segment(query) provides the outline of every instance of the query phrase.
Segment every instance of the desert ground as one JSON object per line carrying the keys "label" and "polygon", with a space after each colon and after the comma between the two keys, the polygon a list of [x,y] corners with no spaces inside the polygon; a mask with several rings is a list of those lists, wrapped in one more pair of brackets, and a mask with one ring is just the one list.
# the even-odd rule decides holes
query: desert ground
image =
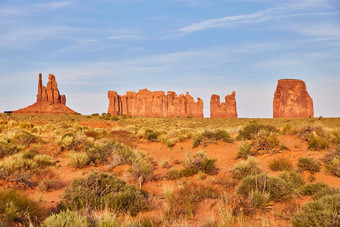
{"label": "desert ground", "polygon": [[48,115],[0,114],[0,226],[222,226],[340,226],[340,118],[266,119],[209,119],[181,118],[148,118],[121,116],[117,117],[106,114],[86,116],[78,115]]}

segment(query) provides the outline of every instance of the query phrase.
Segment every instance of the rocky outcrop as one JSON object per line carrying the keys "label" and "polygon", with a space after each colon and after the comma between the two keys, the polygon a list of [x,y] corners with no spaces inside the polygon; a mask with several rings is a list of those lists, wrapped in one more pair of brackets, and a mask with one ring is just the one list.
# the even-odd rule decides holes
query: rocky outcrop
{"label": "rocky outcrop", "polygon": [[66,95],[60,95],[60,93],[57,86],[58,86],[54,75],[49,74],[49,80],[46,88],[42,82],[42,75],[40,72],[39,76],[38,89],[37,100],[34,104],[22,109],[17,110],[12,113],[29,114],[76,114],[76,112],[66,106]]}
{"label": "rocky outcrop", "polygon": [[233,91],[231,95],[229,95],[225,96],[225,101],[224,103],[220,103],[220,98],[218,95],[214,94],[211,96],[210,107],[210,117],[213,118],[237,118],[237,112],[235,95],[235,91]]}
{"label": "rocky outcrop", "polygon": [[291,79],[280,79],[278,83],[276,90],[274,94],[273,107],[273,118],[305,118],[314,116],[313,103],[312,99],[308,93],[306,87],[305,82],[301,80]]}
{"label": "rocky outcrop", "polygon": [[128,116],[151,117],[186,117],[188,116],[198,118],[203,118],[203,102],[199,97],[196,103],[193,98],[188,93],[177,96],[175,92],[168,91],[166,95],[164,91],[156,91],[152,92],[146,89],[143,89],[138,92],[127,92],[126,95],[121,96],[116,93],[118,92],[112,91],[108,91],[109,104],[108,113],[115,116],[127,115]]}

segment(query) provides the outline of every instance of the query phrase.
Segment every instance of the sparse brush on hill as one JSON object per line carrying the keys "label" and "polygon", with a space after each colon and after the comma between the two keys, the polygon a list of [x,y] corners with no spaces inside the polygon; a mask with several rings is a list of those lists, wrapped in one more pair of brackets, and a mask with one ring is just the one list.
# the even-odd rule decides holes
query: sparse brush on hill
{"label": "sparse brush on hill", "polygon": [[269,161],[269,168],[274,171],[288,171],[293,169],[293,167],[292,163],[289,159],[285,158],[275,158],[277,159],[273,159],[270,163]]}
{"label": "sparse brush on hill", "polygon": [[328,172],[329,173],[335,176],[340,177],[340,146],[339,146],[334,150],[332,151],[327,153],[323,158],[322,160],[325,164],[326,165],[326,169]]}
{"label": "sparse brush on hill", "polygon": [[82,215],[74,211],[70,211],[68,210],[66,211],[61,211],[61,212],[57,214],[53,214],[46,219],[44,221],[42,225],[44,227],[76,227],[74,226],[81,227],[89,227],[91,226],[89,221],[88,221],[86,216],[82,216]]}
{"label": "sparse brush on hill", "polygon": [[184,186],[184,187],[176,191],[170,188],[165,188],[164,195],[166,202],[165,208],[163,210],[165,217],[171,222],[181,218],[190,217],[194,216],[194,211],[197,203],[209,198],[213,199],[217,199],[219,195],[218,191],[212,187],[198,184],[191,183]]}
{"label": "sparse brush on hill", "polygon": [[168,178],[171,179],[178,179],[182,177],[187,177],[192,176],[196,174],[200,171],[207,174],[213,174],[217,173],[218,169],[216,168],[215,164],[217,160],[215,159],[211,159],[207,158],[206,153],[202,151],[201,151],[194,154],[190,153],[187,154],[186,158],[183,163],[184,169],[180,170],[173,170],[168,173]]}
{"label": "sparse brush on hill", "polygon": [[70,187],[65,190],[62,201],[62,205],[65,209],[76,210],[86,209],[101,210],[108,209],[120,213],[127,213],[134,215],[146,208],[146,194],[139,189],[135,185],[130,185],[114,176],[110,174],[102,173],[93,173],[84,179],[75,179]]}
{"label": "sparse brush on hill", "polygon": [[151,163],[151,161],[144,153],[140,152],[135,152],[134,155],[135,156],[132,160],[131,166],[129,170],[128,170],[132,175],[134,177],[138,180],[140,184],[144,184],[143,183],[152,179],[154,175],[153,171],[153,167]]}
{"label": "sparse brush on hill", "polygon": [[273,151],[274,149],[278,151],[279,149],[280,151],[280,142],[277,136],[274,132],[269,132],[261,130],[255,137],[254,142],[253,140],[254,145],[254,149],[258,151],[269,151],[269,150]]}
{"label": "sparse brush on hill", "polygon": [[20,182],[26,185],[31,186],[32,183],[30,182],[32,177],[46,167],[52,165],[51,157],[47,155],[34,155],[36,154],[28,155],[23,153],[19,153],[12,156],[6,158],[2,161],[0,161],[0,179],[8,181]]}
{"label": "sparse brush on hill", "polygon": [[297,167],[298,167],[300,171],[310,171],[312,173],[319,172],[321,168],[322,165],[320,161],[313,158],[301,158],[298,160]]}
{"label": "sparse brush on hill", "polygon": [[262,131],[271,132],[276,132],[278,131],[276,127],[275,126],[260,124],[256,122],[252,122],[246,126],[244,126],[242,130],[239,131],[239,135],[237,137],[238,140],[250,140],[255,138],[258,133],[262,130]]}
{"label": "sparse brush on hill", "polygon": [[200,145],[206,146],[206,144],[210,143],[214,143],[218,141],[222,141],[230,143],[234,142],[233,141],[233,140],[228,132],[224,130],[219,130],[213,131],[205,130],[205,131],[194,136],[193,141],[193,148],[194,148]]}
{"label": "sparse brush on hill", "polygon": [[234,165],[234,167],[230,170],[232,178],[237,179],[241,179],[247,176],[251,175],[255,175],[261,173],[262,171],[259,165],[259,161],[256,158],[252,157],[247,157],[249,158],[245,161],[241,161]]}
{"label": "sparse brush on hill", "polygon": [[311,195],[315,198],[317,199],[327,195],[331,195],[335,194],[340,193],[340,190],[335,188],[333,188],[322,182],[318,182],[311,184],[307,185],[303,188],[301,193],[304,195]]}
{"label": "sparse brush on hill", "polygon": [[38,224],[41,220],[41,219],[44,214],[43,209],[35,202],[19,191],[4,189],[0,189],[0,224],[1,222],[5,225],[2,226],[9,226],[12,221],[18,222],[26,226],[34,226]]}
{"label": "sparse brush on hill", "polygon": [[291,184],[287,183],[284,179],[275,177],[271,177],[264,173],[263,174],[257,175],[250,175],[243,179],[238,189],[238,193],[239,193],[244,196],[249,196],[252,191],[256,191],[256,190],[269,193],[270,195],[271,200],[275,201],[279,201],[284,200],[290,197],[292,193],[295,193],[289,189]]}
{"label": "sparse brush on hill", "polygon": [[16,129],[8,129],[10,130],[5,130],[1,132],[0,137],[0,158],[17,153],[22,150],[23,150],[32,144],[38,142],[38,137],[28,132]]}
{"label": "sparse brush on hill", "polygon": [[251,143],[247,142],[246,142],[242,144],[241,144],[239,148],[239,150],[236,156],[236,158],[247,158],[249,156],[254,156],[256,153],[252,150]]}
{"label": "sparse brush on hill", "polygon": [[310,202],[303,206],[301,211],[292,219],[292,225],[295,227],[302,227],[319,226],[321,227],[340,226],[340,220],[339,216],[340,210],[340,194],[331,195],[325,196],[315,201]]}

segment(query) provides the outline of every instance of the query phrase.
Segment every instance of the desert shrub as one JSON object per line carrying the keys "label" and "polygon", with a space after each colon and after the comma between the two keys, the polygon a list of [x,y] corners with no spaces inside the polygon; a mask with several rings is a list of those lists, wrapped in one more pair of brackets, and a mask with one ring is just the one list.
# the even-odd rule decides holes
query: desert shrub
{"label": "desert shrub", "polygon": [[23,153],[19,153],[12,156],[7,157],[2,161],[0,161],[0,179],[11,181],[20,182],[29,185],[30,183],[29,181],[32,176],[40,171],[44,168],[52,164],[51,159],[46,155],[36,155],[32,157],[31,156],[27,156]]}
{"label": "desert shrub", "polygon": [[315,133],[311,135],[308,140],[308,147],[313,150],[318,150],[325,149],[329,147],[329,142],[327,138],[320,136]]}
{"label": "desert shrub", "polygon": [[297,165],[298,169],[302,171],[310,171],[312,173],[319,172],[321,168],[321,164],[322,165],[320,161],[313,158],[299,158]]}
{"label": "desert shrub", "polygon": [[28,132],[20,130],[6,130],[0,134],[0,158],[17,153],[32,144],[38,142],[38,137]]}
{"label": "desert shrub", "polygon": [[340,226],[340,220],[339,216],[340,210],[340,193],[335,195],[331,195],[323,197],[315,201],[313,201],[303,206],[301,211],[292,219],[292,225],[296,227],[301,227],[318,226],[323,227],[336,226]]}
{"label": "desert shrub", "polygon": [[255,153],[251,148],[251,144],[247,142],[243,143],[239,148],[239,150],[236,156],[236,158],[248,158],[246,157],[251,156],[255,155]]}
{"label": "desert shrub", "polygon": [[42,225],[44,227],[89,227],[90,223],[88,221],[86,216],[83,216],[76,212],[67,210],[68,211],[61,211],[61,212],[57,214],[53,214],[46,219],[45,220]]}
{"label": "desert shrub", "polygon": [[166,206],[163,210],[164,214],[168,219],[173,220],[189,216],[192,217],[194,213],[197,203],[209,198],[214,199],[218,198],[219,194],[217,190],[210,186],[206,186],[192,183],[190,184],[184,185],[184,187],[176,191],[172,191],[174,190],[169,188],[164,191],[164,195],[166,202]]}
{"label": "desert shrub", "polygon": [[86,208],[88,209],[99,210],[108,209],[120,213],[129,213],[133,215],[146,208],[146,204],[145,193],[133,185],[130,185],[116,177],[110,174],[100,173],[93,173],[84,179],[75,179],[70,187],[66,188],[62,201],[62,206],[67,209],[74,210],[78,210]]}
{"label": "desert shrub", "polygon": [[193,148],[194,148],[200,145],[204,145],[204,146],[208,143],[214,143],[212,142],[222,141],[230,143],[234,142],[229,133],[224,130],[220,130],[212,131],[205,130],[205,131],[197,135],[193,138]]}
{"label": "desert shrub", "polygon": [[253,122],[248,125],[244,127],[239,132],[239,136],[238,134],[237,139],[242,140],[250,140],[255,138],[258,133],[262,130],[268,132],[276,132],[278,131],[276,127],[275,126],[260,124],[256,123],[258,122]]}
{"label": "desert shrub", "polygon": [[69,163],[70,166],[77,168],[83,168],[90,164],[90,160],[88,154],[84,152],[71,152],[73,153],[69,153],[68,156],[71,160]]}
{"label": "desert shrub", "polygon": [[238,189],[238,193],[239,193],[244,196],[249,196],[249,195],[252,191],[256,191],[256,190],[269,193],[270,195],[271,200],[278,201],[284,200],[285,199],[289,197],[291,193],[287,184],[283,179],[274,177],[270,177],[265,174],[261,174],[259,175],[250,175],[243,179]]}
{"label": "desert shrub", "polygon": [[51,178],[44,178],[39,182],[38,187],[40,190],[48,192],[49,191],[60,189],[62,186],[61,182],[55,179]]}
{"label": "desert shrub", "polygon": [[247,157],[249,158],[245,161],[243,161],[243,160],[239,162],[230,170],[232,178],[237,179],[241,179],[247,176],[251,175],[255,175],[261,173],[262,169],[261,171],[259,164],[259,161],[253,157]]}
{"label": "desert shrub", "polygon": [[322,161],[325,163],[327,172],[335,176],[340,177],[340,147],[337,147],[335,150],[328,153],[323,157]]}
{"label": "desert shrub", "polygon": [[305,186],[302,190],[302,194],[305,195],[314,195],[318,193],[326,188],[328,188],[330,187],[326,184],[321,182],[316,182],[318,183],[309,184]]}
{"label": "desert shrub", "polygon": [[168,179],[178,179],[182,177],[187,177],[192,176],[196,174],[201,171],[202,172],[210,175],[215,174],[218,170],[215,164],[217,160],[215,159],[211,159],[207,158],[206,153],[202,151],[201,151],[194,154],[192,153],[188,153],[183,163],[184,169],[180,170],[173,170],[168,173]]}
{"label": "desert shrub", "polygon": [[147,129],[143,131],[145,132],[138,137],[143,137],[149,141],[154,142],[159,142],[158,137],[160,134],[160,133],[151,129]]}
{"label": "desert shrub", "polygon": [[144,182],[152,179],[154,175],[153,172],[153,168],[151,162],[146,156],[146,155],[140,152],[136,153],[135,157],[132,161],[131,167],[130,167],[129,171],[132,175],[134,177],[138,179],[139,179],[140,183],[142,183]]}
{"label": "desert shrub", "polygon": [[280,144],[280,142],[277,136],[274,132],[269,132],[262,130],[255,136],[254,145],[255,149],[258,150],[263,150],[265,151],[272,150],[276,148],[279,150]]}
{"label": "desert shrub", "polygon": [[38,223],[41,219],[43,215],[43,211],[38,204],[19,191],[4,189],[0,189],[0,220],[2,219],[3,222],[8,224],[13,221],[18,222],[26,226]]}
{"label": "desert shrub", "polygon": [[88,155],[91,163],[102,163],[111,162],[111,163],[114,167],[123,164],[131,164],[133,157],[134,159],[134,154],[131,148],[123,144],[114,142],[115,141],[107,140],[100,140],[95,143],[93,147],[86,149],[85,150]]}
{"label": "desert shrub", "polygon": [[293,166],[290,160],[285,158],[275,158],[277,159],[273,159],[270,163],[269,161],[269,168],[274,171],[287,171],[292,170]]}
{"label": "desert shrub", "polygon": [[330,195],[340,194],[340,189],[331,187],[325,187],[321,189],[313,195],[314,200],[315,199],[318,199],[325,196]]}
{"label": "desert shrub", "polygon": [[86,135],[81,132],[77,132],[73,133],[67,133],[62,136],[60,141],[61,149],[64,150],[72,150],[76,151],[80,150],[86,146],[89,145],[88,138]]}
{"label": "desert shrub", "polygon": [[324,137],[326,133],[322,126],[318,125],[312,125],[308,124],[301,127],[297,130],[297,135],[301,138],[307,141],[308,141],[312,134],[317,135]]}
{"label": "desert shrub", "polygon": [[286,184],[290,191],[290,194],[295,195],[299,195],[301,191],[301,187],[302,189],[305,185],[305,182],[301,175],[296,172],[292,171],[286,171],[288,172],[284,172],[279,175],[279,178],[284,180]]}
{"label": "desert shrub", "polygon": [[268,192],[258,191],[260,190],[254,190],[256,191],[251,191],[250,195],[251,205],[257,208],[261,211],[270,209],[272,202],[271,204],[270,195]]}

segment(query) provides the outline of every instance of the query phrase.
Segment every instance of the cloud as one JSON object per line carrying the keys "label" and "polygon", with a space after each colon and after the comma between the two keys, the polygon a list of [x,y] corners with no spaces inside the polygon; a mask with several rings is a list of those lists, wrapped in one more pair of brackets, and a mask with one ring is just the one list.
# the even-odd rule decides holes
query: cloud
{"label": "cloud", "polygon": [[304,16],[308,16],[312,15],[317,16],[323,16],[336,14],[340,14],[340,12],[335,10],[330,1],[320,0],[292,0],[287,3],[279,3],[274,7],[248,14],[236,15],[210,19],[205,20],[182,27],[173,31],[167,36],[165,38],[181,37],[188,34],[208,29],[217,28],[223,28],[232,26],[238,24],[250,24],[266,22],[267,21],[282,18]]}

